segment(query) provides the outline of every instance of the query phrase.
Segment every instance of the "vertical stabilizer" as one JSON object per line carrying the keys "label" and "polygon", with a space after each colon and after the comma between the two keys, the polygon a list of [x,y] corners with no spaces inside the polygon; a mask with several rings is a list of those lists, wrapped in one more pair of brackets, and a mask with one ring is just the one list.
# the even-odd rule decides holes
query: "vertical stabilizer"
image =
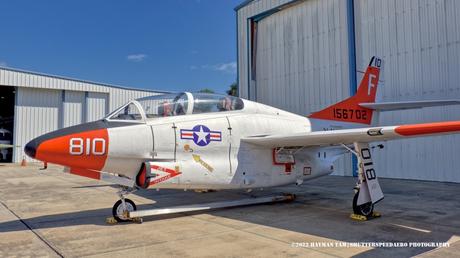
{"label": "vertical stabilizer", "polygon": [[309,117],[312,121],[313,125],[317,124],[316,128],[331,129],[341,129],[357,127],[371,124],[374,111],[371,109],[359,106],[360,103],[371,103],[375,102],[379,79],[380,71],[383,64],[382,59],[374,56],[371,60],[362,79],[355,95],[349,98],[328,107],[320,111],[311,114]]}

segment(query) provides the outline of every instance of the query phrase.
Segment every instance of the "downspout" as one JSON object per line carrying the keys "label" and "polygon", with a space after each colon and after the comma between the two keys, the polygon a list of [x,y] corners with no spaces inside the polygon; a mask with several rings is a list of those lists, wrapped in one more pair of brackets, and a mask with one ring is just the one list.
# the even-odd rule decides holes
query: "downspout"
{"label": "downspout", "polygon": [[[351,97],[356,93],[357,89],[357,78],[356,73],[357,69],[356,64],[356,52],[355,35],[355,31],[354,0],[346,0],[347,20],[348,49],[348,55],[349,77],[349,93]],[[352,173],[354,177],[358,176],[357,169],[358,171],[357,159],[354,154],[352,156]]]}

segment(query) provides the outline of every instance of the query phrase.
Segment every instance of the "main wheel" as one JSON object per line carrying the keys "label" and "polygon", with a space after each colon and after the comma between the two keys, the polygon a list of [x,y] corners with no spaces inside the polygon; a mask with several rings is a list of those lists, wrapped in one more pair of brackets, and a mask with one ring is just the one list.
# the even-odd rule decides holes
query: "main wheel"
{"label": "main wheel", "polygon": [[372,202],[365,203],[361,205],[357,205],[358,198],[359,194],[359,189],[355,194],[353,200],[353,212],[356,214],[366,216],[366,217],[372,215],[373,213],[374,206],[372,203]]}
{"label": "main wheel", "polygon": [[129,211],[129,212],[137,210],[137,208],[135,204],[132,200],[128,199],[125,199],[125,201],[126,209],[124,209],[122,202],[122,200],[118,200],[114,205],[112,211],[113,217],[119,222],[125,222],[129,220],[130,219],[126,216],[125,211]]}

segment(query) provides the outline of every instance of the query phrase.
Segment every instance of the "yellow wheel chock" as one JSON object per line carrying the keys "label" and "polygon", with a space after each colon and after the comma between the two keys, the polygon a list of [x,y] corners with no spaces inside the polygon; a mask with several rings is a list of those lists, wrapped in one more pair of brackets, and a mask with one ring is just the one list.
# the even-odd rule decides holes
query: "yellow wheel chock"
{"label": "yellow wheel chock", "polygon": [[351,214],[350,217],[351,219],[359,221],[366,221],[372,219],[381,217],[381,214],[377,212],[373,212],[371,215],[367,216],[356,214]]}
{"label": "yellow wheel chock", "polygon": [[[116,224],[119,222],[113,217],[109,217],[107,218],[106,219],[106,223],[109,224],[114,225],[112,224]],[[144,221],[143,220],[142,218],[132,218],[128,221],[140,224]]]}

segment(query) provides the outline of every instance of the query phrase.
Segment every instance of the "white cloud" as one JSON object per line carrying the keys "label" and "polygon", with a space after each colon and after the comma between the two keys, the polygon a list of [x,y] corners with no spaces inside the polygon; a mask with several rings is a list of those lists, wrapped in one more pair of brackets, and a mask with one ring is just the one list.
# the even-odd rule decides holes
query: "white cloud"
{"label": "white cloud", "polygon": [[213,68],[214,70],[223,72],[228,73],[235,74],[236,72],[237,65],[236,62],[231,62],[229,63],[225,63],[214,65]]}
{"label": "white cloud", "polygon": [[132,54],[127,56],[127,60],[134,62],[140,62],[144,60],[147,56],[146,54]]}
{"label": "white cloud", "polygon": [[199,67],[194,65],[190,66],[191,71],[192,70],[196,70],[199,68],[206,70],[209,70],[221,72],[231,74],[236,74],[237,63],[235,62],[231,62],[227,63],[222,63],[210,65],[203,65]]}
{"label": "white cloud", "polygon": [[2,61],[0,61],[0,66],[5,67],[7,67],[8,66],[6,62]]}

